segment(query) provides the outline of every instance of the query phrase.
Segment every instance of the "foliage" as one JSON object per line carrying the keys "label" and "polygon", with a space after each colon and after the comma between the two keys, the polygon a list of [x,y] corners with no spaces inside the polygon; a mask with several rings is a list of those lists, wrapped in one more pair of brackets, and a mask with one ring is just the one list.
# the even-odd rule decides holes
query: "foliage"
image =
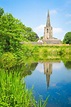
{"label": "foliage", "polygon": [[[8,14],[2,14],[2,16],[0,18],[0,44],[1,48],[0,46],[1,51],[5,52],[10,51],[14,52],[12,51],[16,50],[15,51],[21,48],[21,43],[19,42],[26,41],[36,41],[38,38],[37,34],[35,32],[34,33],[30,27],[26,27],[21,21],[15,18],[14,18],[12,14],[10,14],[6,13]],[[0,13],[4,12],[3,11],[2,7],[1,9],[0,7]]]}
{"label": "foliage", "polygon": [[27,40],[32,41],[37,41],[39,39],[38,35],[34,32],[33,31],[30,27],[25,27],[25,35],[24,36]]}
{"label": "foliage", "polygon": [[8,52],[7,52],[3,54],[1,58],[1,62],[3,67],[7,69],[11,68],[11,67],[15,66],[16,62],[16,58],[15,57],[12,53]]}
{"label": "foliage", "polygon": [[33,32],[27,32],[27,37],[26,37],[28,40],[33,42],[38,40],[39,38],[36,33],[32,31]]}
{"label": "foliage", "polygon": [[12,107],[17,107],[15,106],[20,107],[24,106],[27,107],[31,107],[32,103],[32,100],[34,103],[34,99],[33,99],[31,91],[26,90],[25,86],[23,86],[25,85],[21,83],[19,75],[15,73],[14,75],[10,73],[8,75],[7,71],[5,75],[4,71],[3,74],[0,70],[0,77],[1,75],[0,82],[0,87],[1,85],[0,90],[0,106],[4,106],[2,107],[6,106],[9,107],[7,106]]}
{"label": "foliage", "polygon": [[43,103],[41,99],[40,103],[38,102],[37,104],[35,98],[33,96],[32,90],[30,90],[26,89],[25,83],[22,83],[24,82],[20,80],[20,74],[16,72],[11,73],[13,72],[7,72],[9,71],[4,72],[4,70],[0,69],[0,107],[46,107],[44,106],[46,102]]}
{"label": "foliage", "polygon": [[69,60],[70,61],[65,61],[64,64],[67,69],[71,69],[71,61]]}
{"label": "foliage", "polygon": [[0,18],[4,13],[4,9],[2,8],[0,8]]}
{"label": "foliage", "polygon": [[1,40],[0,38],[0,44],[4,52],[5,50],[5,52],[8,51],[14,51],[14,49],[17,50],[17,48],[20,48],[20,42],[23,38],[23,36],[21,34],[21,22],[13,17],[11,14],[7,14],[3,15],[0,19],[1,20],[0,23],[0,36]]}
{"label": "foliage", "polygon": [[62,43],[71,44],[71,32],[67,32],[64,37],[63,41],[64,42]]}
{"label": "foliage", "polygon": [[43,36],[41,36],[40,39],[43,39]]}

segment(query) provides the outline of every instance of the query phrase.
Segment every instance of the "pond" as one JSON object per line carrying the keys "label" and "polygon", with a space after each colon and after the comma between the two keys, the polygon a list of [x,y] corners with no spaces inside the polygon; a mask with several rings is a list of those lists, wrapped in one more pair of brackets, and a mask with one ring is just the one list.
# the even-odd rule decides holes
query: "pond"
{"label": "pond", "polygon": [[35,65],[35,66],[31,74],[32,75],[27,75],[25,78],[25,82],[28,89],[31,89],[33,86],[33,92],[36,99],[37,101],[39,98],[39,96],[43,96],[42,97],[44,101],[48,96],[48,100],[47,107],[71,107],[71,62],[68,61],[64,63],[63,62],[58,60],[59,61],[52,61],[40,62],[32,64]]}

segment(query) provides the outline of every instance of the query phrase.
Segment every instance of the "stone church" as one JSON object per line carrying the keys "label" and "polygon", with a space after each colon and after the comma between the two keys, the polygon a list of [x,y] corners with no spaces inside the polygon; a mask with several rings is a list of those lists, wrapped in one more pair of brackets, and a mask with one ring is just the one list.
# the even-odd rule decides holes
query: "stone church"
{"label": "stone church", "polygon": [[46,25],[44,28],[44,34],[43,39],[43,43],[52,44],[60,44],[61,42],[62,41],[58,39],[53,37],[53,29],[50,22],[50,15],[48,10],[47,20]]}

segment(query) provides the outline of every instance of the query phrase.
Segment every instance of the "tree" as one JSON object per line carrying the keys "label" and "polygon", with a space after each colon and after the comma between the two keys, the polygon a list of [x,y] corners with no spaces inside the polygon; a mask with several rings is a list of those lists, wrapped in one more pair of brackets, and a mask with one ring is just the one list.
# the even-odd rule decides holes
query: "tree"
{"label": "tree", "polygon": [[25,31],[24,36],[28,41],[37,41],[39,39],[38,35],[34,32],[33,32],[32,28],[28,27],[25,27]]}
{"label": "tree", "polygon": [[38,40],[39,38],[37,34],[35,32],[31,31],[32,32],[27,32],[27,36],[26,37],[29,41],[33,41],[33,42]]}
{"label": "tree", "polygon": [[22,48],[20,48],[21,46],[20,42],[25,41],[34,41],[38,40],[38,35],[34,32],[33,31],[30,27],[26,27],[21,21],[15,18],[14,18],[12,14],[7,14],[9,13],[5,14],[2,8],[0,8],[0,15],[1,13],[0,22],[0,50],[3,52],[14,51],[15,49],[15,51]]}
{"label": "tree", "polygon": [[67,32],[64,37],[63,41],[64,42],[62,43],[71,44],[71,32]]}
{"label": "tree", "polygon": [[41,36],[40,39],[43,39],[43,36]]}
{"label": "tree", "polygon": [[4,12],[3,8],[0,8],[0,18],[4,13]]}
{"label": "tree", "polygon": [[17,19],[16,19],[11,15],[13,14],[3,14],[5,15],[1,16],[0,21],[0,44],[2,47],[3,51],[7,51],[16,50],[20,45],[20,43],[23,39],[22,33],[24,32],[23,27],[24,27],[22,23]]}

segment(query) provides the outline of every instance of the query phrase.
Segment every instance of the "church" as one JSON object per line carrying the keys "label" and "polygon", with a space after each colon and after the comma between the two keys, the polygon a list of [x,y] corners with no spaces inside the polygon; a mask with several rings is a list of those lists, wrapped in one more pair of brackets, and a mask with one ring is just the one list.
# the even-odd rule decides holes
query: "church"
{"label": "church", "polygon": [[50,15],[48,10],[48,13],[47,17],[46,26],[44,28],[44,32],[43,41],[42,39],[43,43],[52,44],[60,44],[61,42],[62,41],[58,39],[53,37],[53,29],[50,22]]}

